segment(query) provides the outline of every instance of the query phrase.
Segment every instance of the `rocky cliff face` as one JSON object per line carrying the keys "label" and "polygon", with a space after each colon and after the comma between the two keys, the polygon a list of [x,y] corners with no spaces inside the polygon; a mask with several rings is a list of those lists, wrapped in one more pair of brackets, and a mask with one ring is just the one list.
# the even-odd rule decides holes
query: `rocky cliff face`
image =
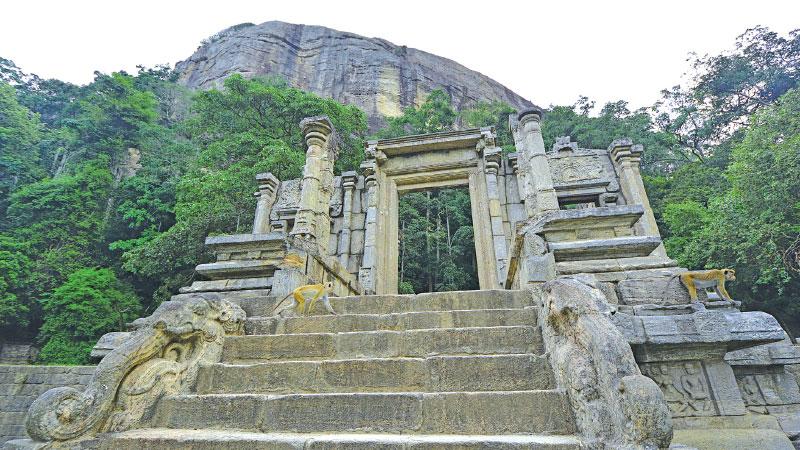
{"label": "rocky cliff face", "polygon": [[278,76],[285,79],[293,86],[360,107],[368,114],[371,129],[383,123],[383,117],[400,115],[403,108],[420,104],[431,90],[441,88],[449,93],[455,106],[460,110],[478,101],[500,100],[518,109],[533,106],[530,102],[499,83],[454,61],[415,49],[396,45],[382,39],[370,38],[318,26],[298,25],[274,21],[256,25],[238,25],[221,32],[202,45],[190,58],[177,64],[176,68],[184,84],[192,88],[208,88],[220,85],[225,77],[236,72],[249,76],[260,75]]}

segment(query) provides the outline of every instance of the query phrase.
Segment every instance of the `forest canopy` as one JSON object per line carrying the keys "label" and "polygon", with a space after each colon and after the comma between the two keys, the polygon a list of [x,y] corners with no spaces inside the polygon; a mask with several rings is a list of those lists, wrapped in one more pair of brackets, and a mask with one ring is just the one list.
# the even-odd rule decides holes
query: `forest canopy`
{"label": "forest canopy", "polygon": [[[248,232],[254,212],[254,174],[270,170],[283,180],[300,176],[305,156],[298,124],[303,117],[328,114],[343,140],[337,170],[355,170],[362,158],[368,125],[363,111],[289,87],[283,80],[229,77],[221,88],[189,93],[168,67],[140,68],[138,73],[96,73],[94,81],[82,87],[25,73],[8,60],[0,59],[0,339],[34,341],[42,348],[40,363],[88,363],[88,350],[101,334],[124,328],[125,323],[150,311],[194,278],[193,268],[210,257],[202,242],[207,234]],[[738,279],[729,289],[745,308],[765,310],[781,318],[797,334],[800,321],[800,30],[783,36],[761,27],[748,30],[724,53],[692,58],[685,83],[663,90],[661,100],[647,108],[632,109],[624,99],[601,106],[582,96],[572,105],[550,105],[542,122],[547,147],[559,136],[570,136],[584,148],[606,148],[613,139],[626,136],[645,146],[643,169],[648,193],[670,256],[689,269],[735,267]],[[400,206],[405,248],[400,289],[404,292],[476,288],[469,196],[459,189],[407,194]],[[501,103],[479,103],[457,112],[445,91],[436,90],[421,104],[388,121],[375,137],[388,137],[480,126],[495,126],[504,151],[514,151],[506,120],[513,109]]]}

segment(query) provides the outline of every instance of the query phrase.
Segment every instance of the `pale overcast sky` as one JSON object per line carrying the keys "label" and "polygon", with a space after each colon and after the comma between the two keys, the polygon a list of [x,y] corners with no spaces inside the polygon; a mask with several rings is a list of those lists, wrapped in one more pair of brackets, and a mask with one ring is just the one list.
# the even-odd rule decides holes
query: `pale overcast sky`
{"label": "pale overcast sky", "polygon": [[428,1],[405,0],[396,2],[284,0],[278,2],[225,0],[207,1],[43,1],[27,0],[4,4],[0,13],[0,55],[13,61],[27,72],[77,83],[91,82],[93,71],[109,72],[122,69],[135,73],[135,65],[173,64],[191,55],[201,40],[229,26],[244,22],[259,23],[272,20],[319,25],[379,38],[447,57],[489,76],[541,106],[572,103],[581,94],[601,102],[622,98],[637,106],[649,105],[658,98],[660,90],[678,83],[687,66],[687,52],[714,53],[732,47],[735,37],[754,25],[764,25],[782,33],[800,27],[800,1],[585,1]]}

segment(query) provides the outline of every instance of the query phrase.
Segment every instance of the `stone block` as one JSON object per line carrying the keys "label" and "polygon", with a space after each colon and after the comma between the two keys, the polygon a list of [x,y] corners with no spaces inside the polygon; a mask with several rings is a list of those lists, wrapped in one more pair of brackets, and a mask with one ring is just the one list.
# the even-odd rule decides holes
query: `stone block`
{"label": "stone block", "polygon": [[312,334],[307,335],[245,336],[229,336],[225,341],[223,352],[223,361],[230,361],[254,359],[286,359],[307,357],[308,358],[332,356],[335,354],[334,345],[334,335],[328,334]]}
{"label": "stone block", "polygon": [[[564,393],[555,391],[528,391],[524,392],[487,393],[481,392],[425,394],[424,411],[425,420],[421,431],[435,433],[494,434],[532,432],[546,434],[570,434],[576,432],[567,397]],[[548,410],[548,414],[540,413]]]}
{"label": "stone block", "polygon": [[351,232],[350,245],[350,254],[362,254],[364,251],[365,238],[365,234],[364,230],[355,230]]}
{"label": "stone block", "polygon": [[553,389],[555,384],[549,364],[545,356],[527,354],[523,355],[492,355],[471,357],[457,356],[449,356],[433,357],[428,360],[431,373],[431,391],[483,391],[506,390],[510,391],[536,389]]}
{"label": "stone block", "polygon": [[[687,289],[683,285],[678,276],[672,276],[668,277],[661,277],[624,280],[620,281],[617,286],[620,296],[621,303],[627,305],[640,305],[647,304],[672,305],[687,304],[691,302]],[[704,292],[698,291],[698,300],[702,301],[706,301],[707,297]]]}

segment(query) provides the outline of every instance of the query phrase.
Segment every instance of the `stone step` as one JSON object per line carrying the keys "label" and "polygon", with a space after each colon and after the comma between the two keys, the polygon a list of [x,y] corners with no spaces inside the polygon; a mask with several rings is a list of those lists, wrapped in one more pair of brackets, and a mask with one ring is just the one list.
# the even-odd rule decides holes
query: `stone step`
{"label": "stone step", "polygon": [[537,391],[418,393],[365,393],[269,395],[247,394],[186,395],[165,397],[159,404],[152,422],[154,427],[230,430],[309,432],[389,432],[473,434],[505,434],[510,433],[575,434],[575,427],[566,393],[554,390]]}
{"label": "stone step", "polygon": [[355,314],[323,315],[284,318],[272,317],[249,317],[246,323],[246,332],[253,335],[266,334],[330,333],[387,330],[400,331],[416,329],[439,328],[455,328],[530,325],[536,325],[536,309],[532,307],[522,309],[497,309],[475,310],[429,311],[386,314]]}
{"label": "stone step", "polygon": [[[518,308],[534,305],[534,297],[529,291],[495,290],[484,290],[482,291],[458,291],[409,295],[378,295],[343,297],[331,297],[331,303],[337,314],[386,314],[407,312]],[[214,293],[219,297],[240,305],[249,317],[262,316],[271,316],[276,304],[282,299],[269,295],[263,290]],[[311,312],[311,315],[328,315],[320,301]],[[176,300],[196,294],[179,294],[172,298]]]}
{"label": "stone step", "polygon": [[420,392],[542,390],[555,388],[553,376],[546,356],[526,354],[489,356],[441,356],[425,358],[411,358],[273,362],[245,365],[216,364],[200,368],[197,384],[197,394],[274,393],[278,394],[291,393],[378,392]]}
{"label": "stone step", "polygon": [[479,355],[525,353],[542,354],[543,346],[539,328],[530,326],[505,326],[497,327],[427,329],[403,331],[370,331],[364,332],[234,336],[227,337],[224,344],[222,362],[235,363],[256,360],[307,360],[373,358],[420,357],[439,355]]}
{"label": "stone step", "polygon": [[489,448],[496,450],[575,450],[583,448],[581,440],[574,436],[554,435],[502,435],[404,434],[360,433],[265,433],[222,430],[157,429],[134,430],[113,435],[98,448],[105,450],[137,450],[141,449],[160,450],[182,449],[187,450],[227,450],[233,448],[259,450],[296,450],[369,449],[460,450]]}

